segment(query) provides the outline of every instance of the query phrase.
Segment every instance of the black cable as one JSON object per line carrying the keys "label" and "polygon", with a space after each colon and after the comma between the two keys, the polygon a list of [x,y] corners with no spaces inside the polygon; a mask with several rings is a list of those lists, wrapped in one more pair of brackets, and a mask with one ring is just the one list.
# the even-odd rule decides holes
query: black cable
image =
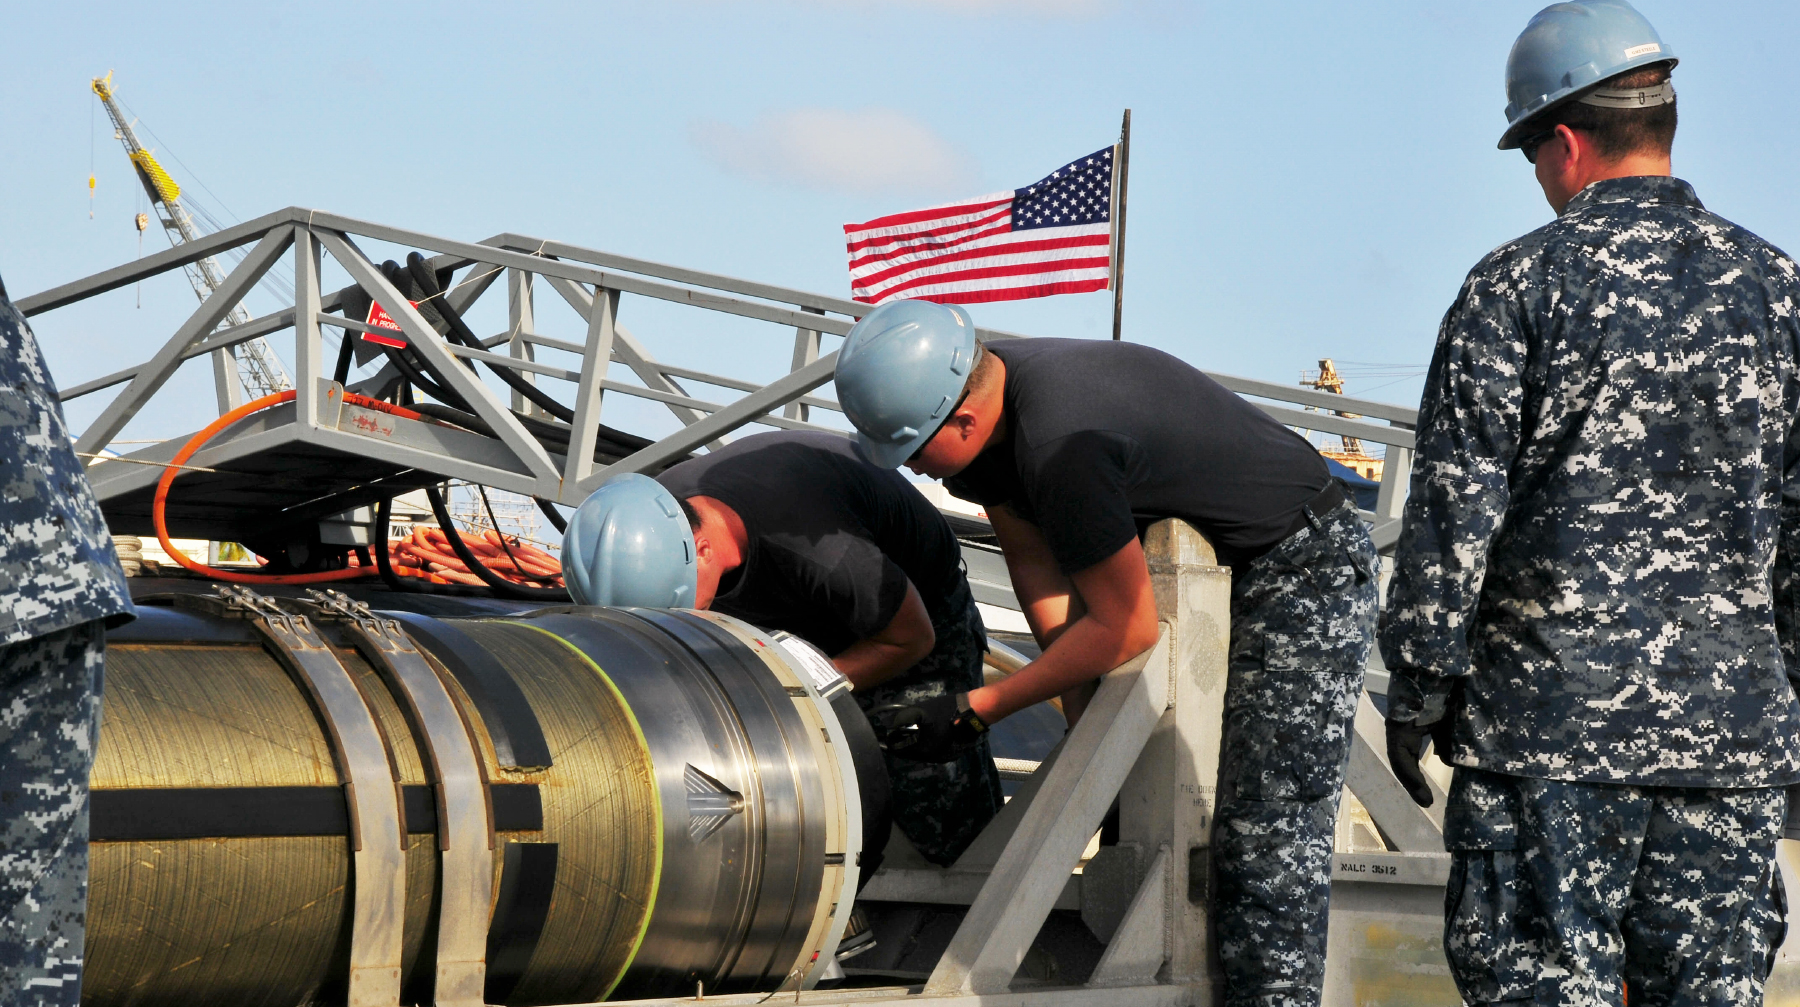
{"label": "black cable", "polygon": [[504,534],[499,529],[499,524],[484,486],[476,485],[478,491],[502,549],[522,577],[532,580],[543,581],[554,579],[540,576],[527,574],[514,553]]}
{"label": "black cable", "polygon": [[552,502],[541,498],[533,498],[540,510],[560,533],[567,534],[567,521],[560,513]]}
{"label": "black cable", "polygon": [[384,497],[377,504],[375,514],[374,538],[379,547],[375,551],[375,562],[380,577],[390,590],[403,593],[410,593],[410,588],[393,572],[389,548],[387,548],[392,497]]}
{"label": "black cable", "polygon": [[[433,313],[447,326],[447,336],[471,349],[485,349],[481,340],[470,330],[457,311],[449,305],[423,256],[416,251],[408,254],[407,270],[414,283],[423,293],[418,306],[422,314]],[[561,404],[510,368],[490,365],[490,369],[506,383],[523,396],[563,422],[573,422],[573,410]]]}
{"label": "black cable", "polygon": [[[384,275],[412,304],[436,334],[457,342],[439,310],[431,303],[434,298],[442,298],[434,280],[429,290],[411,270],[391,260],[385,260],[381,267]],[[472,372],[476,371],[475,362],[463,359],[462,364]],[[415,257],[423,264],[423,258],[416,252],[409,255],[409,263]],[[421,268],[421,274],[431,276],[429,268]],[[420,362],[430,368],[421,357]]]}
{"label": "black cable", "polygon": [[[601,424],[598,428],[594,452],[595,461],[606,463],[625,457],[651,444],[652,440]],[[514,412],[516,420],[546,448],[557,453],[567,454],[572,428],[535,417]],[[490,437],[498,437],[491,425],[474,413],[432,403],[420,403],[409,407],[427,416]],[[667,464],[673,465],[692,456],[673,459]]]}
{"label": "black cable", "polygon": [[337,384],[342,385],[347,383],[351,367],[355,341],[361,334],[345,328],[342,333],[338,355],[333,374],[333,379]]}
{"label": "black cable", "polygon": [[[456,393],[435,369],[409,346],[398,347],[377,343],[386,357],[414,387],[440,401],[461,409],[469,409],[466,400]],[[384,275],[409,302],[418,298],[417,284],[409,273],[392,260],[386,260],[380,267]]]}
{"label": "black cable", "polygon": [[[466,410],[468,406],[459,394],[440,385],[433,377],[429,377],[407,358],[408,349],[384,346],[383,349],[389,359],[411,385],[442,402],[455,408]],[[428,363],[425,368],[430,369]]]}
{"label": "black cable", "polygon": [[567,602],[571,600],[567,590],[559,588],[538,588],[515,584],[496,574],[480,561],[469,548],[455,527],[442,495],[435,486],[427,486],[424,491],[449,545],[461,561],[467,565],[471,573],[493,588],[499,595],[527,600],[558,601]]}
{"label": "black cable", "polygon": [[[423,578],[401,577],[394,572],[388,547],[375,548],[375,564],[381,579],[390,590],[399,593],[409,593],[443,595],[466,597],[494,597],[494,592],[486,588],[467,585],[433,583]],[[385,498],[377,503],[375,533],[379,542],[386,543],[390,519],[392,498]]]}

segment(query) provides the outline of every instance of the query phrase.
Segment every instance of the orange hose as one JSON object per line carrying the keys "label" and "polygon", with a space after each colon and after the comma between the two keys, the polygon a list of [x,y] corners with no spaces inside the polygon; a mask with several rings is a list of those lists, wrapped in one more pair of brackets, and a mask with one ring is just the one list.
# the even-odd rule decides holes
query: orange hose
{"label": "orange hose", "polygon": [[[259,398],[224,414],[195,435],[176,454],[158,482],[153,503],[152,517],[158,541],[168,555],[183,567],[211,578],[235,583],[288,584],[307,584],[360,578],[376,573],[373,567],[349,567],[337,570],[287,575],[254,574],[223,570],[192,560],[174,546],[166,527],[166,501],[170,487],[183,465],[206,443],[228,426],[251,414],[296,399],[296,391],[289,390]],[[345,402],[411,419],[421,419],[420,414],[368,397],[346,393]]]}

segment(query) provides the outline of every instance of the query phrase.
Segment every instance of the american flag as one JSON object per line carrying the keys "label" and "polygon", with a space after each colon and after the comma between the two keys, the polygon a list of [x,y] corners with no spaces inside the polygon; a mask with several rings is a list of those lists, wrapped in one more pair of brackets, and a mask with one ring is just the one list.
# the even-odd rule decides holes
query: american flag
{"label": "american flag", "polygon": [[1018,299],[1108,289],[1111,263],[1111,198],[1114,174],[1114,147],[1108,147],[1065,165],[1032,186],[845,226],[853,299],[873,305],[901,297],[961,304]]}

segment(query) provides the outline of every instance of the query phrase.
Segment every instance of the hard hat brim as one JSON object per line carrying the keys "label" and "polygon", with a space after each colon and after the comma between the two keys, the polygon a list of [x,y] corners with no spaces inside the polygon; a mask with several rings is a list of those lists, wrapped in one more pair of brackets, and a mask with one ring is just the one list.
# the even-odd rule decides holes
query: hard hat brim
{"label": "hard hat brim", "polygon": [[1554,92],[1540,101],[1527,106],[1507,127],[1498,142],[1496,150],[1508,150],[1520,148],[1523,140],[1538,129],[1537,119],[1589,91],[1599,88],[1606,80],[1656,63],[1667,63],[1672,70],[1679,62],[1678,58],[1668,53],[1665,47],[1663,52],[1649,54],[1608,71],[1605,76]]}
{"label": "hard hat brim", "polygon": [[942,425],[933,427],[931,431],[914,437],[902,442],[878,442],[859,432],[856,436],[858,454],[871,465],[884,469],[898,469],[940,429]]}

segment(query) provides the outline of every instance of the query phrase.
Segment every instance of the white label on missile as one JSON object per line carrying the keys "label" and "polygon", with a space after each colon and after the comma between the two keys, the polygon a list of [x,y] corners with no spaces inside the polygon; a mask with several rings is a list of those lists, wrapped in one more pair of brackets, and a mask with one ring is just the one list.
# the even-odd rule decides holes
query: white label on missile
{"label": "white label on missile", "polygon": [[802,639],[792,636],[784,636],[777,641],[792,660],[805,670],[813,685],[821,695],[828,696],[839,690],[840,686],[848,688],[848,680],[840,674],[824,655]]}

